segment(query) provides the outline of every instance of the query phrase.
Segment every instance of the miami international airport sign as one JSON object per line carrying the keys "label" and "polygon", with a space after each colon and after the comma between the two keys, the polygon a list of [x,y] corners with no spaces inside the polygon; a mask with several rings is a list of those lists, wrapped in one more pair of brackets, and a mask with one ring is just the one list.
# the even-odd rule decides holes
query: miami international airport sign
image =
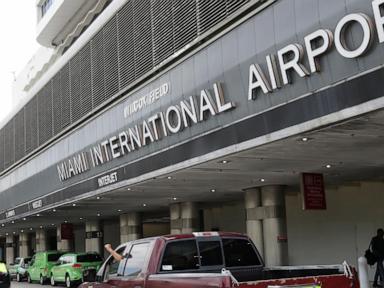
{"label": "miami international airport sign", "polygon": [[201,91],[199,96],[191,96],[186,100],[182,100],[179,104],[170,106],[164,111],[155,114],[140,123],[128,128],[124,131],[103,141],[92,147],[87,151],[78,154],[56,166],[61,181],[64,181],[74,176],[85,172],[94,167],[101,165],[112,160],[123,156],[172,134],[176,134],[192,125],[206,120],[209,116],[215,116],[234,108],[235,104],[231,102],[225,102],[223,90],[220,83],[213,84],[213,96],[210,90],[205,89]]}
{"label": "miami international airport sign", "polygon": [[[262,71],[260,64],[250,64],[249,71],[248,100],[255,100],[259,93],[267,94],[290,83],[290,73],[295,73],[302,77],[307,77],[314,73],[320,71],[319,59],[334,47],[341,56],[347,59],[357,58],[367,53],[375,37],[375,30],[380,44],[384,42],[384,17],[381,13],[381,9],[384,8],[384,0],[373,0],[372,5],[374,18],[362,13],[352,13],[343,17],[336,26],[334,32],[327,29],[319,29],[304,37],[304,45],[297,43],[290,44],[277,51],[276,55],[266,55],[267,71]],[[132,152],[172,134],[176,134],[192,125],[205,121],[211,116],[216,116],[235,107],[234,103],[224,97],[224,93],[220,83],[214,83],[213,88],[213,93],[207,89],[201,90],[200,96],[191,96],[186,100],[182,100],[177,104],[170,106],[163,111],[157,113],[137,124],[95,145],[88,150],[75,155],[57,165],[57,169],[60,180],[64,181],[84,172]],[[169,92],[170,84],[166,83],[151,92],[135,104],[126,107],[123,116],[127,117],[161,98]],[[359,25],[362,29],[363,36],[358,46],[353,48],[347,47],[346,40],[347,28],[353,24]],[[305,67],[303,63],[304,56],[308,59],[309,67]]]}

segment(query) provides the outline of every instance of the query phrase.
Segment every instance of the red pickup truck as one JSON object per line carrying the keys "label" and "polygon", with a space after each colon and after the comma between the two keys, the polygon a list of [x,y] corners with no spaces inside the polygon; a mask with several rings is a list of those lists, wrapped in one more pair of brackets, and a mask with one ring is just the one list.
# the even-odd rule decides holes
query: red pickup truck
{"label": "red pickup truck", "polygon": [[214,232],[201,232],[185,235],[173,235],[142,239],[126,243],[119,246],[116,251],[125,257],[119,263],[112,257],[108,258],[97,273],[95,282],[86,282],[80,285],[79,288],[115,288],[119,287],[146,288],[176,288],[186,287],[191,288],[214,287],[279,288],[283,287],[318,288],[359,288],[355,270],[346,265],[288,267],[274,267],[266,268],[255,246],[247,236],[236,233]]}

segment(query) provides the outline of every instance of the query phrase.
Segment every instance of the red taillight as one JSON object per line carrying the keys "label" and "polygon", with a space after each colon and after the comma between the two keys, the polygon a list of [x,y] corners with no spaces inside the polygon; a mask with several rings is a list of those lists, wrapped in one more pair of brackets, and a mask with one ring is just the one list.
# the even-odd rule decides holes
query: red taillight
{"label": "red taillight", "polygon": [[72,267],[75,268],[80,268],[83,266],[81,264],[75,263],[77,264],[73,264]]}

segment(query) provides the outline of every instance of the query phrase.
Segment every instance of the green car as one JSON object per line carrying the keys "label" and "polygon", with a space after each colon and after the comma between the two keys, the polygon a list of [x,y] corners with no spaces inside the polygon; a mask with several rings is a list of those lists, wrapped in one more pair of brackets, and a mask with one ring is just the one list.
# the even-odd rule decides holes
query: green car
{"label": "green car", "polygon": [[21,282],[23,278],[25,278],[27,274],[27,269],[32,258],[30,257],[22,258],[24,257],[17,257],[14,263],[10,264],[8,268],[11,278],[16,278],[17,282]]}
{"label": "green car", "polygon": [[61,256],[54,267],[52,268],[50,276],[51,284],[53,287],[59,282],[65,283],[66,287],[72,287],[76,283],[83,282],[85,278],[87,278],[88,274],[96,274],[96,272],[100,267],[103,261],[102,257],[98,254],[94,252],[87,253],[68,253]]}
{"label": "green car", "polygon": [[39,281],[40,284],[43,285],[46,283],[50,276],[52,267],[56,264],[57,261],[64,253],[56,251],[51,251],[47,252],[39,252],[34,255],[27,270],[27,279],[30,284],[34,281]]}

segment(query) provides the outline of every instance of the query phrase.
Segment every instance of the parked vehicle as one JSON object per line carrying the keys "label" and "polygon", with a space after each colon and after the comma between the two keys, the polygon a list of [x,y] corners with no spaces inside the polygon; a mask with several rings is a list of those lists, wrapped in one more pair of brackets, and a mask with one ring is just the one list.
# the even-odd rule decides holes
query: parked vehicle
{"label": "parked vehicle", "polygon": [[120,245],[115,251],[123,256],[123,260],[117,261],[111,256],[104,262],[97,274],[95,282],[86,282],[80,285],[79,288],[106,288],[131,287],[154,288],[164,287],[168,288],[185,287],[191,288],[212,287],[219,287],[228,288],[236,285],[242,288],[264,288],[273,286],[311,288],[319,287],[324,288],[342,288],[359,287],[355,270],[346,265],[287,267],[276,267],[266,268],[261,257],[253,243],[247,236],[237,233],[215,232],[201,232],[185,235],[174,235],[143,239],[130,242]]}
{"label": "parked vehicle", "polygon": [[89,274],[95,275],[97,270],[99,269],[103,261],[102,257],[98,253],[94,252],[87,253],[70,253],[62,255],[58,260],[55,266],[52,268],[50,276],[51,285],[54,286],[59,282],[65,283],[66,287],[72,287],[76,283],[82,282],[87,279]]}
{"label": "parked vehicle", "polygon": [[9,265],[8,269],[10,274],[11,279],[16,279],[17,282],[20,282],[27,277],[27,269],[32,258],[30,257],[22,258],[24,257],[17,257],[15,260],[15,262]]}
{"label": "parked vehicle", "polygon": [[27,279],[30,284],[34,281],[39,281],[40,284],[43,285],[46,283],[50,276],[52,267],[56,264],[57,260],[64,254],[63,252],[53,251],[47,252],[39,252],[34,255],[27,270]]}
{"label": "parked vehicle", "polygon": [[0,288],[9,288],[10,286],[10,280],[11,278],[8,270],[5,263],[0,262]]}

